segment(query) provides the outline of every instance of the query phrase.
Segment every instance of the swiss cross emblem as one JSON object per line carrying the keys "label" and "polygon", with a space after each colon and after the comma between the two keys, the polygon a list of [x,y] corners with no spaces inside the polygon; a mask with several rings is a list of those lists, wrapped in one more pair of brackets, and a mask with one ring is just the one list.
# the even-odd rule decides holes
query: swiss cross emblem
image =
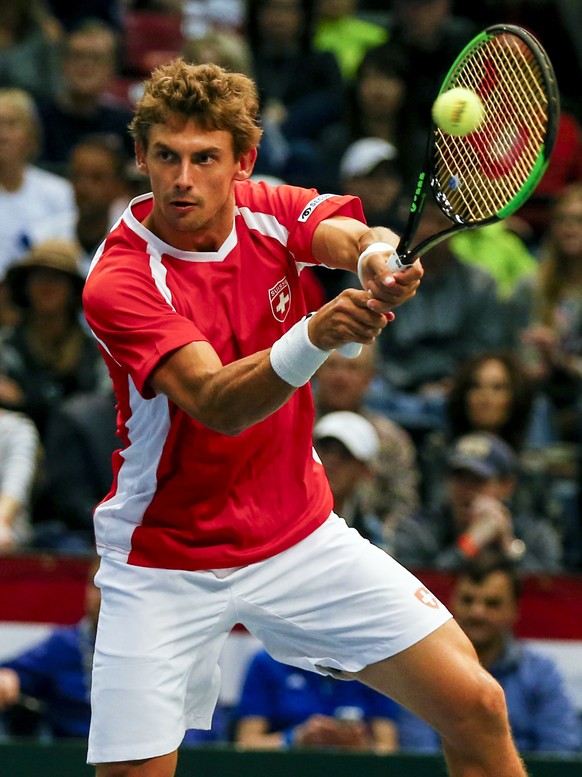
{"label": "swiss cross emblem", "polygon": [[429,607],[437,609],[439,607],[439,603],[435,596],[425,587],[420,587],[415,593],[416,598],[422,603]]}
{"label": "swiss cross emblem", "polygon": [[283,278],[273,287],[269,291],[269,299],[273,315],[277,321],[281,322],[285,321],[290,309],[291,297],[291,290],[287,279]]}

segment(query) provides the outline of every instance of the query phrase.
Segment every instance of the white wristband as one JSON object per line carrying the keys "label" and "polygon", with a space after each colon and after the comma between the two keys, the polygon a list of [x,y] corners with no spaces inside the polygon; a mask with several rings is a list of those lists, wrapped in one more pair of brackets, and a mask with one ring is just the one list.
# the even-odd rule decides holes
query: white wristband
{"label": "white wristband", "polygon": [[299,387],[305,385],[332,352],[320,349],[311,343],[308,334],[308,321],[310,316],[306,316],[299,321],[287,332],[273,344],[270,354],[271,365],[274,371],[282,380],[295,387]]}
{"label": "white wristband", "polygon": [[373,253],[392,252],[396,250],[392,245],[385,242],[376,242],[367,247],[359,256],[357,266],[357,275],[363,288],[365,286],[362,269],[362,262],[364,258]]}

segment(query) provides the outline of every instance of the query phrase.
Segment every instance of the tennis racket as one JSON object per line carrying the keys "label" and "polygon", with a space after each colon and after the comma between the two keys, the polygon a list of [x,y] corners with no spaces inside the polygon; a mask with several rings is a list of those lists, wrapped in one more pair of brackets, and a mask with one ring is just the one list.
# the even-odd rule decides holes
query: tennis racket
{"label": "tennis racket", "polygon": [[[424,168],[420,172],[401,240],[387,264],[391,271],[402,270],[441,241],[457,232],[490,224],[506,218],[524,204],[536,187],[546,169],[555,143],[560,111],[558,87],[552,65],[543,47],[535,37],[520,27],[511,25],[496,25],[487,28],[469,42],[452,65],[439,91],[439,95],[455,87],[464,87],[476,93],[483,104],[484,116],[476,131],[463,136],[447,134],[431,122]],[[452,225],[412,246],[428,195],[432,196]],[[359,344],[349,343],[338,350],[352,359],[360,353]]]}

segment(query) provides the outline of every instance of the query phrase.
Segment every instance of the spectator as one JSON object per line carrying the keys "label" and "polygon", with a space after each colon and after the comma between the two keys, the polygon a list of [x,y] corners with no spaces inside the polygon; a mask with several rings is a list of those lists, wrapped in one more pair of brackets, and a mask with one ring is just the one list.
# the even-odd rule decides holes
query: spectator
{"label": "spectator", "polygon": [[367,394],[376,375],[376,349],[372,346],[364,346],[359,357],[350,360],[337,352],[332,353],[316,374],[314,384],[314,399],[318,418],[331,412],[346,411],[362,416],[371,423],[379,439],[380,446],[378,454],[371,462],[372,476],[359,483],[359,491],[364,514],[377,517],[379,531],[375,541],[390,552],[393,534],[397,525],[417,511],[419,504],[419,472],[417,467],[415,446],[408,433],[381,413],[370,410],[366,405]]}
{"label": "spectator", "polygon": [[34,424],[24,415],[0,409],[0,555],[8,553],[25,544],[29,540],[31,531],[30,527],[31,497],[40,458],[40,447],[39,436]]}
{"label": "spectator", "polygon": [[277,175],[292,184],[313,186],[323,165],[317,143],[324,129],[340,117],[343,106],[344,85],[337,61],[331,52],[317,51],[312,47],[313,20],[311,4],[308,0],[249,0],[246,24],[246,36],[252,52],[252,68],[259,92],[262,122],[265,131],[255,173]]}
{"label": "spectator", "polygon": [[316,422],[313,433],[315,448],[324,467],[334,499],[334,511],[363,536],[378,546],[383,543],[383,527],[379,516],[366,512],[363,502],[362,492],[365,482],[371,479],[373,474],[372,466],[380,451],[380,440],[373,425],[361,415],[348,411],[337,411],[325,415]]}
{"label": "spectator", "polygon": [[[455,369],[472,354],[502,346],[506,336],[502,304],[497,297],[495,281],[489,273],[459,260],[450,248],[450,240],[444,240],[431,249],[424,262],[425,272],[422,287],[411,302],[386,329],[380,342],[382,371],[388,385],[381,409],[411,431],[425,432],[443,425],[443,404]],[[418,241],[449,227],[450,223],[433,200],[427,199],[423,216],[416,235]]]}
{"label": "spectator", "polygon": [[278,662],[264,650],[260,650],[252,660],[246,675],[238,708],[235,741],[239,746],[251,749],[284,749],[296,747],[368,751],[384,754],[394,752],[397,748],[396,726],[394,722],[398,709],[395,703],[357,681],[343,682],[336,679]]}
{"label": "spectator", "polygon": [[78,142],[87,135],[99,134],[112,135],[120,139],[128,156],[133,159],[133,147],[128,128],[132,115],[130,110],[120,103],[116,104],[106,98],[107,90],[116,72],[117,64],[117,37],[115,31],[100,20],[88,19],[65,36],[63,55],[63,84],[58,96],[51,100],[39,101],[39,110],[44,133],[44,143],[40,160],[42,165],[64,175],[71,151]]}
{"label": "spectator", "polygon": [[0,88],[15,88],[24,90],[35,97],[51,97],[55,95],[60,83],[59,47],[61,36],[60,25],[46,9],[41,0],[11,0],[0,4]]}
{"label": "spectator", "polygon": [[43,720],[51,736],[58,738],[87,737],[90,717],[90,678],[97,620],[100,603],[100,591],[92,582],[99,563],[94,561],[89,568],[85,593],[84,615],[76,624],[54,629],[45,640],[5,663],[0,670],[0,709],[15,705],[25,697],[31,697],[42,704]]}
{"label": "spectator", "polygon": [[209,31],[200,37],[186,39],[182,49],[182,57],[188,62],[194,64],[213,63],[233,72],[239,72],[252,76],[252,55],[247,41],[240,35],[231,31],[216,29]]}
{"label": "spectator", "polygon": [[59,176],[38,168],[33,163],[38,153],[40,128],[35,103],[28,93],[19,89],[0,89],[0,281],[4,276],[8,265],[24,256],[31,246],[45,239],[55,237],[67,239],[73,236],[76,217],[73,188],[69,182]]}
{"label": "spectator", "polygon": [[521,355],[528,370],[538,386],[551,400],[559,438],[566,441],[578,442],[580,438],[581,420],[579,396],[582,385],[582,247],[582,183],[570,185],[556,201],[541,253],[538,272],[518,285],[512,298],[510,307],[513,342],[521,348]]}
{"label": "spectator", "polygon": [[[424,440],[420,453],[424,486],[423,503],[434,506],[442,500],[444,475],[446,471],[445,452],[447,445],[461,436],[476,431],[492,432],[509,444],[519,456],[527,449],[547,444],[550,440],[551,434],[548,428],[546,407],[541,397],[536,397],[532,381],[515,352],[509,349],[499,349],[474,354],[461,363],[453,375],[451,385],[445,400],[445,428],[434,432]],[[530,478],[525,478],[527,491],[531,488]]]}
{"label": "spectator", "polygon": [[108,382],[99,390],[74,395],[62,401],[48,416],[45,438],[45,458],[43,484],[39,491],[36,508],[37,516],[35,546],[62,552],[87,552],[94,546],[93,511],[96,505],[109,491],[112,478],[111,458],[114,452],[121,444],[116,434],[116,413],[113,392]]}
{"label": "spectator", "polygon": [[[23,411],[36,423],[43,441],[49,411],[67,397],[79,392],[97,389],[106,374],[95,341],[83,326],[80,319],[81,296],[84,280],[79,264],[80,248],[73,241],[49,240],[37,244],[21,262],[12,266],[7,273],[7,284],[14,303],[22,310],[22,321],[5,335],[3,346],[4,376],[12,381],[17,390],[17,400],[12,399],[12,407]],[[6,394],[0,400],[6,402]],[[6,380],[3,385],[6,392]]]}
{"label": "spectator", "polygon": [[[501,684],[505,692],[510,723],[517,746],[521,753],[566,755],[579,751],[582,741],[577,713],[565,687],[564,679],[552,658],[516,639],[514,629],[519,616],[521,581],[512,565],[503,560],[495,559],[485,564],[473,562],[462,569],[456,580],[450,606],[454,616],[473,644],[481,663]],[[428,752],[440,750],[440,741],[436,732],[425,723],[403,709],[399,729],[402,749]]]}
{"label": "spectator", "polygon": [[82,265],[86,272],[96,250],[125,208],[130,198],[126,180],[129,161],[118,137],[107,135],[87,135],[73,147],[69,161],[68,176],[73,186],[78,214],[76,226],[76,237],[83,249]]}
{"label": "spectator", "polygon": [[[320,142],[323,153],[327,161],[326,174],[329,180],[329,190],[336,191],[342,186],[338,174],[342,158],[350,145],[364,138],[377,138],[389,143],[400,153],[399,163],[406,181],[408,181],[410,171],[406,165],[407,145],[410,141],[406,115],[403,111],[406,90],[405,64],[402,58],[388,47],[380,46],[369,49],[365,54],[354,78],[347,86],[344,114],[323,131]],[[419,174],[415,167],[414,176]]]}
{"label": "spectator", "polygon": [[316,14],[314,44],[315,48],[324,51],[331,51],[339,63],[343,77],[346,81],[350,81],[354,76],[361,61],[367,50],[383,43],[387,40],[387,30],[382,26],[362,18],[359,14],[359,5],[358,0],[316,0]]}
{"label": "spectator", "polygon": [[476,432],[458,438],[449,449],[447,458],[446,495],[442,505],[438,509],[421,511],[414,518],[400,523],[395,534],[394,555],[403,565],[415,568],[432,567],[440,569],[458,569],[467,558],[487,556],[491,553],[500,553],[519,563],[520,569],[531,572],[557,572],[561,570],[562,550],[559,535],[549,520],[541,515],[512,512],[511,500],[514,496],[517,482],[518,461],[511,447],[498,437],[487,432]]}

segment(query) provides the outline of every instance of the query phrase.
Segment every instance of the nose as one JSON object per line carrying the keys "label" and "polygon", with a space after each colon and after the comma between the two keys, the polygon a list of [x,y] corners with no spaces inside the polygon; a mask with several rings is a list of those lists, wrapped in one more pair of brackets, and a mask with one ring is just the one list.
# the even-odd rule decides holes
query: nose
{"label": "nose", "polygon": [[180,163],[175,183],[176,187],[182,190],[186,190],[192,188],[192,178],[193,166],[187,158]]}

